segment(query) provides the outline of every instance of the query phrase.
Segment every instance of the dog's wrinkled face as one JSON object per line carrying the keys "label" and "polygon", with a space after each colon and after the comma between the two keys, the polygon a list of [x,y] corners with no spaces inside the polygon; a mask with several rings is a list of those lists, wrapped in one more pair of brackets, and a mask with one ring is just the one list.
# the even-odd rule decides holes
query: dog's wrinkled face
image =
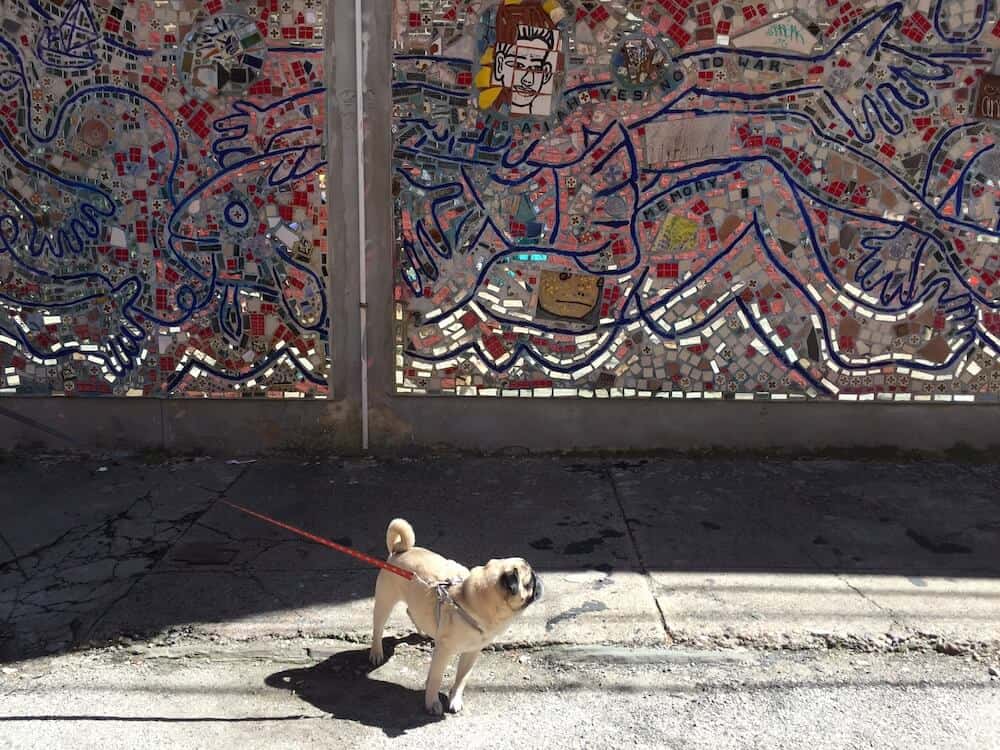
{"label": "dog's wrinkled face", "polygon": [[502,560],[491,560],[486,567],[489,574],[496,576],[497,585],[508,604],[512,610],[518,611],[539,600],[543,593],[543,585],[541,580],[526,561],[520,558],[510,558]]}

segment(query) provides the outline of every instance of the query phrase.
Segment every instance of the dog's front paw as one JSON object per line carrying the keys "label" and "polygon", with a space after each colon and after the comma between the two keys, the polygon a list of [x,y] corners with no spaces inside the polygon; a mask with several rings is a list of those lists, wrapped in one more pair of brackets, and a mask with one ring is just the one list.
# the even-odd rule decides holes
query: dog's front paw
{"label": "dog's front paw", "polygon": [[369,660],[372,666],[375,667],[381,666],[386,660],[384,654],[381,644],[373,645],[370,651]]}
{"label": "dog's front paw", "polygon": [[463,695],[453,695],[449,697],[448,706],[448,712],[455,714],[459,713],[462,711],[464,704]]}
{"label": "dog's front paw", "polygon": [[443,706],[440,697],[431,703],[425,703],[425,708],[428,714],[435,716],[443,716],[444,712]]}

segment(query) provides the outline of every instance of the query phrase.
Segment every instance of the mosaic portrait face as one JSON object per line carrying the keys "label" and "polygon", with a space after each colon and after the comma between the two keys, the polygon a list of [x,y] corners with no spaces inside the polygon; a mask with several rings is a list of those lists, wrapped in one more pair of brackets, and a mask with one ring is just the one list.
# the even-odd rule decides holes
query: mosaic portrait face
{"label": "mosaic portrait face", "polygon": [[510,93],[512,111],[531,113],[535,101],[541,96],[551,96],[551,82],[553,77],[556,54],[553,48],[555,34],[551,30],[522,26],[518,32],[518,43],[498,45],[494,65],[494,82]]}
{"label": "mosaic portrait face", "polygon": [[481,88],[480,105],[514,116],[547,116],[551,113],[557,75],[562,71],[561,35],[554,15],[537,2],[527,0],[518,4],[503,4],[496,9],[488,57],[490,61],[480,80]]}
{"label": "mosaic portrait face", "polygon": [[549,270],[543,270],[540,275],[538,310],[539,317],[545,319],[579,321],[589,321],[593,316],[602,291],[602,281],[600,277]]}

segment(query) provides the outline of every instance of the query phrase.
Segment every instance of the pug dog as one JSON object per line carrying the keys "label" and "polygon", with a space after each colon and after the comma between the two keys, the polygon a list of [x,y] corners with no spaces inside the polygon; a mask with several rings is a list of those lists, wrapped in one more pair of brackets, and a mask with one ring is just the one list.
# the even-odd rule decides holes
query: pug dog
{"label": "pug dog", "polygon": [[[448,711],[456,713],[462,710],[464,690],[471,671],[482,649],[507,630],[513,619],[542,596],[543,584],[527,562],[520,558],[493,560],[472,569],[415,545],[415,536],[411,525],[403,519],[394,519],[388,526],[386,536],[389,563],[414,572],[419,579],[409,580],[385,569],[379,572],[375,587],[372,642],[369,661],[376,667],[385,662],[382,641],[383,628],[397,603],[405,602],[409,617],[419,631],[433,638],[434,648],[425,688],[425,707],[428,713],[439,716],[444,713],[439,691],[447,664],[457,655],[459,659],[456,675],[448,701]],[[438,583],[448,596],[439,596]]]}

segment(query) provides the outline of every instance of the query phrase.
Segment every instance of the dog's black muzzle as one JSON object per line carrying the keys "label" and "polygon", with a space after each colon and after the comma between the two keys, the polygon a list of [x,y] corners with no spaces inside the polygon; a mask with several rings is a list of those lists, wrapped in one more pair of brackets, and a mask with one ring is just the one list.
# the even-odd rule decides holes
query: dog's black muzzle
{"label": "dog's black muzzle", "polygon": [[533,588],[532,595],[528,603],[529,604],[535,603],[535,602],[540,600],[543,596],[544,588],[541,578],[533,573]]}

